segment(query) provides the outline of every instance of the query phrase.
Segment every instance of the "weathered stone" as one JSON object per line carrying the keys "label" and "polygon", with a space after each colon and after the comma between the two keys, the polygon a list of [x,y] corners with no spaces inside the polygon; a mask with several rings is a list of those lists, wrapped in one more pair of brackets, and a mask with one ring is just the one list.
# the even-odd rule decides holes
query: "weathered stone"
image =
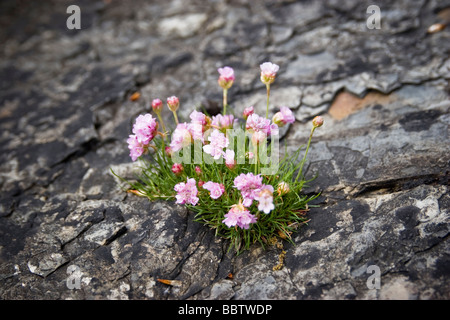
{"label": "weathered stone", "polygon": [[[196,1],[137,1],[132,3],[104,1],[81,2],[81,30],[66,29],[67,4],[61,1],[25,2],[2,1],[0,5],[2,49],[0,71],[0,299],[371,299],[449,299],[449,206],[449,115],[448,82],[450,78],[449,29],[427,34],[429,25],[448,22],[448,5],[439,1],[380,1],[381,29],[367,29],[368,2],[342,1],[214,1],[209,5]],[[304,173],[308,179],[319,175],[302,190],[307,196],[321,192],[306,216],[311,220],[292,235],[293,243],[283,242],[283,248],[268,246],[265,251],[257,243],[239,256],[227,251],[229,243],[215,236],[214,231],[194,221],[193,213],[172,202],[152,202],[124,191],[126,184],[110,172],[135,180],[136,163],[131,162],[126,142],[136,115],[151,111],[150,100],[175,95],[180,97],[179,119],[187,121],[192,110],[204,107],[214,115],[222,110],[222,92],[217,83],[217,68],[227,65],[236,70],[236,80],[229,92],[230,112],[240,118],[244,108],[252,105],[261,116],[266,110],[266,87],[260,82],[259,65],[267,60],[281,65],[270,92],[269,118],[283,105],[294,110],[297,122],[282,129],[282,145],[286,143],[288,152],[295,151],[306,144],[311,128],[310,120],[320,113],[326,122],[315,131]],[[380,269],[380,288],[370,288],[370,265]],[[167,125],[173,128],[173,115],[166,110],[162,115]],[[129,97],[137,91],[141,97],[133,102]]]}

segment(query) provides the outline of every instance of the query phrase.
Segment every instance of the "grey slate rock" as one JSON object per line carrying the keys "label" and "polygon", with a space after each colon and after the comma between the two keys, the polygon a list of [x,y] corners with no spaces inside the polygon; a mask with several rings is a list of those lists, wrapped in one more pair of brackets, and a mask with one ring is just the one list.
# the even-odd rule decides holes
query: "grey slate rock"
{"label": "grey slate rock", "polygon": [[[3,48],[0,61],[0,299],[167,299],[171,300],[246,299],[381,299],[450,299],[449,265],[449,125],[449,30],[427,35],[426,27],[441,20],[450,4],[444,1],[380,1],[382,28],[369,30],[366,26],[368,2],[342,1],[215,1],[207,4],[197,1],[136,1],[131,2],[81,2],[82,30],[66,30],[66,3],[58,1],[20,3],[3,0],[0,5],[0,38]],[[266,91],[259,79],[259,64],[270,60],[282,67],[271,89],[270,117],[283,105],[292,108],[298,121],[282,129],[282,146],[287,145],[289,153],[306,143],[311,127],[310,120],[320,113],[326,123],[315,132],[304,174],[310,179],[318,172],[318,177],[303,190],[305,194],[322,193],[308,212],[309,222],[292,235],[294,244],[282,243],[282,249],[271,245],[264,250],[256,244],[239,256],[227,251],[228,242],[215,236],[213,231],[195,221],[192,213],[172,202],[152,202],[124,192],[122,183],[110,173],[110,169],[131,180],[136,168],[129,157],[126,141],[136,115],[150,111],[151,99],[179,95],[181,102],[179,117],[186,120],[192,110],[205,106],[209,110],[221,110],[221,91],[217,84],[217,67],[228,65],[236,70],[236,81],[229,93],[230,110],[239,118],[244,108],[253,105],[260,115],[265,111]],[[380,268],[380,289],[371,289],[368,285],[370,265]],[[345,107],[336,103],[341,93],[354,95],[357,105]],[[335,118],[333,108],[344,108],[345,117]],[[283,249],[286,253],[280,270],[274,270]],[[129,96],[138,90],[142,98],[131,102]],[[164,113],[166,124],[172,121],[170,113]],[[161,279],[174,281],[172,285],[162,284]]]}

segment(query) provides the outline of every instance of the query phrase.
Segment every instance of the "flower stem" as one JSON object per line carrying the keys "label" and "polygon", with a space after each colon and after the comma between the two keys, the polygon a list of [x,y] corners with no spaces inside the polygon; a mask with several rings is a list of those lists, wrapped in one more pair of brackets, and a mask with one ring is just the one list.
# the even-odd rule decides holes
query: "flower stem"
{"label": "flower stem", "polygon": [[306,150],[304,156],[302,160],[300,169],[299,170],[296,178],[295,181],[298,181],[299,177],[302,172],[304,164],[306,161],[307,154],[309,150],[310,145],[313,135],[314,131],[316,128],[314,125],[311,130],[311,131],[308,142]]}
{"label": "flower stem", "polygon": [[266,114],[266,118],[268,118],[269,112],[269,105],[270,89],[270,84],[267,83],[266,85],[267,91],[267,101]]}
{"label": "flower stem", "polygon": [[228,91],[227,89],[223,89],[223,115],[226,115],[227,101],[227,91]]}
{"label": "flower stem", "polygon": [[177,111],[173,111],[173,113],[175,120],[176,124],[178,125],[179,122],[178,119],[176,112]]}
{"label": "flower stem", "polygon": [[158,118],[161,124],[163,131],[164,135],[166,133],[166,129],[162,118],[160,114],[161,113],[157,113]]}

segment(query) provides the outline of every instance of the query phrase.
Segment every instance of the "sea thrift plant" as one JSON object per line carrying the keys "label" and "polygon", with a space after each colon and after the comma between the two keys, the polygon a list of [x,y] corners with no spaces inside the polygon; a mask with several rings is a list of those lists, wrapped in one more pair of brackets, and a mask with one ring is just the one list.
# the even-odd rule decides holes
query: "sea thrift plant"
{"label": "sea thrift plant", "polygon": [[223,113],[210,115],[200,110],[193,110],[187,119],[178,120],[177,111],[180,107],[180,99],[176,96],[166,97],[167,108],[173,113],[174,122],[169,126],[161,121],[164,110],[162,100],[156,97],[151,102],[152,110],[156,117],[149,113],[140,115],[136,118],[127,141],[131,161],[138,163],[140,172],[134,181],[126,181],[133,196],[145,196],[151,201],[168,200],[187,207],[197,221],[215,230],[215,234],[229,242],[229,247],[239,253],[256,243],[266,247],[278,238],[293,242],[291,234],[308,221],[306,215],[311,201],[319,195],[309,196],[302,194],[304,187],[314,179],[306,180],[303,169],[315,130],[323,125],[323,118],[319,116],[313,119],[310,134],[306,146],[293,146],[296,151],[288,153],[286,145],[283,153],[279,146],[279,128],[295,123],[293,111],[283,105],[269,118],[270,85],[274,83],[280,66],[269,62],[260,64],[260,79],[266,86],[267,102],[265,116],[257,113],[254,106],[248,106],[241,114],[241,119],[228,104],[228,91],[235,82],[235,71],[229,66],[219,68],[218,84],[223,93]]}

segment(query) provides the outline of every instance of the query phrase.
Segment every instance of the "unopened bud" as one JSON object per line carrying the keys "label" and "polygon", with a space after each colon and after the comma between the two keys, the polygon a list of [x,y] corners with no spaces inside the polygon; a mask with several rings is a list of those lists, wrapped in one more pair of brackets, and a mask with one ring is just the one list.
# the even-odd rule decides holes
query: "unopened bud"
{"label": "unopened bud", "polygon": [[254,113],[254,107],[252,106],[245,108],[243,112],[243,116],[244,120],[248,120],[247,119],[250,115]]}
{"label": "unopened bud", "polygon": [[172,167],[172,172],[176,175],[178,176],[181,175],[184,169],[182,165],[183,164],[175,163]]}
{"label": "unopened bud", "polygon": [[159,99],[154,99],[152,102],[152,108],[155,113],[160,113],[162,109],[163,105],[162,101]]}
{"label": "unopened bud", "polygon": [[165,148],[165,152],[166,154],[169,158],[171,157],[173,152],[170,146],[166,146]]}
{"label": "unopened bud", "polygon": [[234,72],[234,70],[230,67],[225,67],[223,68],[219,68],[218,71],[220,75],[218,81],[219,85],[224,89],[229,89],[232,85],[235,79]]}
{"label": "unopened bud", "polygon": [[287,194],[290,190],[289,185],[285,182],[283,181],[279,183],[277,189],[278,194],[281,195]]}
{"label": "unopened bud", "polygon": [[317,128],[318,127],[322,126],[324,121],[322,117],[320,116],[316,116],[312,121],[313,126]]}
{"label": "unopened bud", "polygon": [[173,112],[174,112],[178,109],[179,105],[179,101],[178,97],[174,96],[172,96],[167,98],[167,104],[169,109]]}

